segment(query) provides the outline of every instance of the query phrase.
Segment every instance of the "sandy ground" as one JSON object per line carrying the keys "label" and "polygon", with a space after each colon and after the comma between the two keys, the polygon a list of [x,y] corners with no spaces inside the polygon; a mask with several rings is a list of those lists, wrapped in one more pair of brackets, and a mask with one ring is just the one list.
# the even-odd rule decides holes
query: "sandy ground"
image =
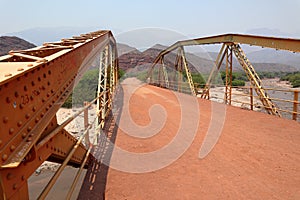
{"label": "sandy ground", "polygon": [[[211,154],[204,159],[198,159],[198,153],[209,124],[211,102],[199,99],[199,106],[201,111],[198,131],[195,139],[186,153],[168,167],[148,173],[137,174],[124,172],[99,165],[98,172],[92,172],[96,174],[102,171],[93,186],[99,190],[91,189],[89,183],[88,172],[86,178],[87,182],[80,199],[139,199],[258,199],[300,199],[299,187],[300,183],[299,166],[299,148],[295,148],[300,142],[299,134],[295,134],[299,128],[299,124],[283,119],[279,119],[259,113],[251,112],[232,107],[227,107],[226,118],[222,136]],[[133,119],[140,125],[147,125],[150,119],[148,115],[149,105],[160,103],[165,107],[168,114],[168,124],[155,136],[145,139],[136,139],[120,129],[115,134],[116,144],[130,152],[143,153],[159,149],[165,145],[167,141],[171,141],[178,129],[178,121],[180,121],[180,110],[176,111],[179,106],[172,92],[151,86],[147,86],[143,89],[139,89],[130,101],[130,109]],[[35,174],[29,179],[30,198],[35,199],[53,174],[53,171],[59,166],[47,162],[37,171],[41,174]],[[47,199],[63,199],[77,169],[68,167],[50,194]],[[65,128],[77,138],[79,132],[83,130],[83,115],[76,121]],[[77,109],[62,109],[58,113],[58,122],[62,121],[73,114]],[[213,88],[212,97],[224,98],[223,88]],[[137,85],[141,83],[135,79],[124,82],[125,87],[132,84]],[[291,87],[285,83],[270,80],[271,85],[277,83],[279,87]],[[239,101],[249,102],[249,97],[238,97]],[[88,119],[92,120],[95,116],[92,108]],[[244,94],[244,91],[234,89],[233,93]],[[243,107],[248,107],[240,103],[233,103],[234,106]],[[72,199],[76,199],[79,189],[78,187]],[[96,187],[97,180],[101,182],[100,187]],[[255,102],[258,106],[260,103],[256,98]],[[270,128],[270,124],[276,125]]]}
{"label": "sandy ground", "polygon": [[[148,160],[138,159],[134,160],[129,156],[124,161],[115,147],[110,153],[110,168],[99,170],[104,166],[98,165],[91,166],[78,199],[205,199],[300,199],[300,151],[299,147],[300,141],[300,124],[294,121],[271,116],[258,112],[253,112],[230,106],[226,106],[226,114],[222,116],[222,105],[201,99],[196,100],[200,111],[200,119],[196,120],[197,112],[193,104],[193,97],[186,95],[178,95],[186,101],[185,108],[185,125],[181,123],[183,111],[178,99],[172,91],[167,90],[148,85],[137,90],[130,98],[130,113],[134,122],[142,127],[161,119],[161,114],[150,117],[149,112],[150,107],[157,104],[161,105],[165,109],[166,117],[166,123],[154,135],[147,137],[147,131],[141,128],[134,136],[128,134],[125,127],[108,132],[117,147],[130,152],[146,154],[150,152],[161,150],[166,145],[173,142],[178,131],[182,126],[185,135],[173,151],[181,148],[189,136],[191,130],[197,125],[195,137],[189,145],[186,152],[172,163],[160,169],[153,170],[157,163],[172,158],[174,151],[166,152],[159,157],[154,158],[155,163]],[[210,153],[205,157],[199,157],[199,150],[204,143],[211,145],[215,142],[216,144]],[[206,136],[207,131],[211,129],[214,136]],[[221,133],[216,143],[216,134],[221,129]],[[105,144],[102,149],[110,149]],[[144,173],[137,173],[144,170],[149,171]],[[104,154],[100,154],[100,161]],[[96,186],[103,184],[101,188]],[[125,87],[124,91],[130,90]],[[102,152],[100,146],[98,151]]]}

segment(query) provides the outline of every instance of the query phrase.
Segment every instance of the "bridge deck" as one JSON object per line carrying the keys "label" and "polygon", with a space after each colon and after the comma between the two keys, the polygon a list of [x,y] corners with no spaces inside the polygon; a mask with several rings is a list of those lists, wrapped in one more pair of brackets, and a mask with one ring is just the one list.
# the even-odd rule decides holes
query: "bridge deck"
{"label": "bridge deck", "polygon": [[[200,111],[200,121],[193,119],[193,114],[186,116],[191,124],[198,123],[197,134],[186,152],[178,159],[170,165],[162,169],[147,173],[131,173],[101,166],[92,167],[86,177],[79,198],[86,199],[99,196],[109,199],[300,199],[300,126],[297,122],[229,106],[226,106],[226,117],[220,138],[211,152],[203,159],[199,159],[199,150],[210,125],[212,109],[210,100],[197,99]],[[112,140],[115,141],[115,145],[131,152],[144,153],[158,150],[172,141],[180,126],[181,114],[179,102],[174,92],[156,87],[147,85],[139,89],[131,96],[129,109],[133,119],[137,124],[145,126],[150,123],[149,108],[156,103],[163,106],[167,115],[167,121],[160,132],[147,139],[138,139],[126,134],[126,130],[118,129]],[[112,152],[111,165],[119,159],[126,167],[134,165],[141,165],[139,161],[129,163],[121,160],[115,155],[116,149]],[[186,95],[180,95],[189,106],[193,106],[193,97]],[[215,123],[214,127],[222,124],[222,119],[219,123]],[[123,92],[129,91],[125,84]],[[146,133],[140,131],[141,136]],[[217,117],[217,121],[221,119]]]}

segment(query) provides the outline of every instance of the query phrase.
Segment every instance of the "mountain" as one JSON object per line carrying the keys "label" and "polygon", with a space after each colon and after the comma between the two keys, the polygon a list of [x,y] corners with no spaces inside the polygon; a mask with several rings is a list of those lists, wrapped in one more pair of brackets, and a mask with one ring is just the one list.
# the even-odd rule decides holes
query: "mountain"
{"label": "mountain", "polygon": [[[299,70],[297,63],[298,63],[299,55],[293,54],[289,55],[288,52],[280,52],[278,56],[273,52],[278,53],[277,51],[273,51],[269,49],[264,49],[264,50],[256,52],[249,53],[249,59],[250,61],[258,72],[293,72]],[[152,47],[142,52],[141,52],[134,48],[127,45],[125,46],[128,51],[120,56],[119,57],[119,62],[120,68],[126,71],[135,68],[139,71],[144,70],[148,70],[151,66],[156,57],[162,50],[168,47],[158,44],[157,44]],[[194,53],[186,52],[186,58],[189,68],[192,73],[202,73],[206,74],[209,73],[213,66],[218,53],[214,52],[198,53]],[[176,53],[178,52],[174,51],[164,56],[164,62],[165,66],[173,68],[176,58]],[[242,69],[234,55],[233,64],[233,71],[241,71]],[[221,70],[225,70],[225,59],[221,66]]]}
{"label": "mountain", "polygon": [[117,43],[117,46],[118,56],[120,56],[124,54],[126,54],[130,52],[134,52],[137,51],[139,52],[137,49],[126,44],[121,43]]}
{"label": "mountain", "polygon": [[300,70],[300,53],[294,53],[286,51],[277,51],[273,49],[264,49],[262,50],[248,53],[247,56],[248,57],[250,61],[260,63],[278,63],[288,65],[290,65]]}
{"label": "mountain", "polygon": [[7,33],[6,35],[12,36],[16,36],[24,39],[30,42],[39,46],[46,42],[60,41],[63,38],[69,38],[75,35],[79,35],[83,33],[88,33],[99,29],[95,27],[50,27],[46,28],[38,27],[39,28],[35,28],[24,30],[19,32]]}
{"label": "mountain", "polygon": [[22,50],[31,48],[35,47],[35,45],[24,40],[20,38],[13,36],[1,36],[0,39],[0,56],[8,54],[9,51],[12,50]]}

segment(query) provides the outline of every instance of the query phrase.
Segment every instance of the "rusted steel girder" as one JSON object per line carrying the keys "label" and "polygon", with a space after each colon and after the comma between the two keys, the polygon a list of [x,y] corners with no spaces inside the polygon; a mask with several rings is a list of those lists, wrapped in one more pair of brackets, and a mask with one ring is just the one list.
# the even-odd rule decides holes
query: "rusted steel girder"
{"label": "rusted steel girder", "polygon": [[[8,55],[0,57],[0,105],[2,105],[0,113],[0,160],[1,198],[6,199],[28,199],[27,179],[37,168],[43,162],[47,160],[62,163],[64,159],[76,142],[76,139],[64,129],[60,130],[49,139],[47,137],[58,125],[56,119],[56,113],[72,91],[74,85],[87,69],[89,65],[101,50],[109,44],[115,45],[115,41],[111,32],[105,30],[84,34],[68,39],[63,39],[59,42],[47,43],[42,46],[31,49],[18,51],[12,51]],[[81,143],[76,151],[70,160],[69,164],[77,166],[82,162],[87,150]],[[89,159],[93,159],[91,155]]]}

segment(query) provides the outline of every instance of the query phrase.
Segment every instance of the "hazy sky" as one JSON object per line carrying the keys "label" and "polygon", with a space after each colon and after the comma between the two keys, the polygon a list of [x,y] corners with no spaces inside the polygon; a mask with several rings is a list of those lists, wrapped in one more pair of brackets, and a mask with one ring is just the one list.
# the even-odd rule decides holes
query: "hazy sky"
{"label": "hazy sky", "polygon": [[282,32],[287,33],[300,38],[300,0],[179,0],[106,0],[105,1],[97,0],[0,0],[1,9],[0,14],[0,34],[19,31],[37,27],[52,27],[65,26],[88,27],[96,27],[100,29],[110,29],[115,32],[128,31],[139,28],[150,27],[162,28],[174,30],[186,35],[194,35],[201,36],[233,32],[243,33],[251,29],[261,28],[278,29]]}

